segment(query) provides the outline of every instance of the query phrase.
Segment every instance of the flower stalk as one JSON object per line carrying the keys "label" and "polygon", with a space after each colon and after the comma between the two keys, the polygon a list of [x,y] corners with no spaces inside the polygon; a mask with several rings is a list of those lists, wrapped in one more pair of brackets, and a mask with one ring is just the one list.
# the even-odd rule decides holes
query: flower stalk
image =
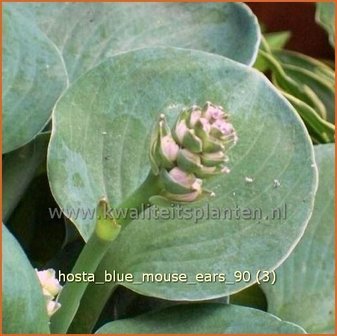
{"label": "flower stalk", "polygon": [[[112,218],[108,218],[107,215],[106,209],[108,205],[105,199],[102,199],[97,206],[97,221],[95,230],[83,249],[72,271],[72,274],[80,274],[83,272],[90,273],[94,273],[103,257],[106,253],[110,246],[112,241],[117,237],[120,231],[120,225]],[[61,306],[51,318],[51,329],[52,333],[62,334],[66,333],[78,309],[82,296],[88,285],[88,283],[83,281],[81,282],[67,282],[63,288],[59,296],[58,301]]]}
{"label": "flower stalk", "polygon": [[[123,209],[128,211],[112,212],[111,218],[98,219],[95,231],[84,248],[72,272],[95,272],[103,257],[120,232],[121,227],[131,222],[135,214],[134,209],[138,214],[152,204],[187,203],[197,201],[206,196],[211,196],[215,194],[203,187],[204,180],[217,175],[229,173],[227,152],[237,141],[237,135],[232,125],[229,121],[229,117],[222,108],[211,103],[207,103],[203,108],[195,106],[181,112],[172,130],[168,126],[164,115],[161,115],[154,129],[150,145],[149,155],[152,168],[143,184],[128,197],[117,209]],[[67,283],[61,293],[60,300],[62,307],[52,318],[52,333],[66,333],[78,309],[84,292],[87,287],[87,283]],[[75,322],[82,321],[86,332],[91,332],[109,296],[110,292],[103,295],[97,305],[81,306]],[[103,206],[108,206],[103,200],[98,207],[99,214]],[[86,294],[81,302],[90,302],[90,298]],[[106,288],[108,284],[100,286],[100,291]],[[132,219],[129,212],[130,208],[133,212]],[[124,213],[122,217],[117,213]]]}

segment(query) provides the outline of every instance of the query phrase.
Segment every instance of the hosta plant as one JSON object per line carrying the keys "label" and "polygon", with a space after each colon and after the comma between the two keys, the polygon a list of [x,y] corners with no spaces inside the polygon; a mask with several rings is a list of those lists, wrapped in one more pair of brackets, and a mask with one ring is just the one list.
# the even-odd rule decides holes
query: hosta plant
{"label": "hosta plant", "polygon": [[[333,183],[333,96],[334,73],[328,65],[273,47],[279,43],[278,35],[262,37],[257,19],[246,5],[238,3],[8,3],[4,5],[3,130],[3,333],[279,333],[334,332]],[[269,72],[269,78],[255,68]],[[317,283],[324,277],[324,286]]]}

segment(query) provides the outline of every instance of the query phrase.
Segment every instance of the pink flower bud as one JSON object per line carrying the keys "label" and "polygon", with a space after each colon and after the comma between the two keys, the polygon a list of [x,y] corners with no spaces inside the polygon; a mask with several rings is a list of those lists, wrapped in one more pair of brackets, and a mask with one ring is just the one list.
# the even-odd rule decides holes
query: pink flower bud
{"label": "pink flower bud", "polygon": [[164,199],[179,202],[191,202],[214,194],[202,187],[202,180],[216,175],[230,173],[230,169],[224,165],[228,160],[227,151],[236,143],[237,139],[236,131],[233,126],[229,121],[229,117],[223,110],[221,106],[217,106],[209,102],[201,109],[197,106],[193,106],[189,109],[185,109],[180,113],[173,129],[172,134],[164,115],[161,115],[151,141],[150,152],[150,158],[152,169],[155,175],[160,175],[162,188],[161,193],[156,196]]}
{"label": "pink flower bud", "polygon": [[190,115],[189,125],[190,127],[194,127],[197,121],[200,119],[201,115],[201,111],[200,109],[196,109],[192,111]]}
{"label": "pink flower bud", "polygon": [[224,117],[224,113],[222,109],[220,107],[212,105],[213,104],[208,103],[208,104],[204,113],[205,117],[209,120],[215,119],[221,119]]}
{"label": "pink flower bud", "polygon": [[208,119],[204,118],[201,118],[199,119],[203,129],[206,133],[209,133],[211,128],[211,124],[210,124]]}
{"label": "pink flower bud", "polygon": [[202,154],[201,159],[202,163],[207,164],[205,165],[210,166],[215,165],[219,163],[224,162],[226,157],[223,151],[217,151],[219,152],[207,153]]}
{"label": "pink flower bud", "polygon": [[167,160],[172,162],[176,160],[179,149],[179,146],[178,146],[170,135],[165,135],[161,140],[161,149],[162,153],[165,157]]}
{"label": "pink flower bud", "polygon": [[169,175],[175,182],[185,187],[190,188],[195,181],[195,178],[193,174],[189,174],[177,167],[176,167],[171,170],[170,169]]}
{"label": "pink flower bud", "polygon": [[212,125],[212,127],[214,127],[218,129],[222,134],[227,136],[228,135],[232,134],[234,131],[232,124],[228,122],[227,121],[222,119],[217,119]]}
{"label": "pink flower bud", "polygon": [[184,137],[188,131],[188,129],[184,120],[181,120],[176,126],[175,130],[175,134],[177,138],[177,139],[181,144],[184,138]]}

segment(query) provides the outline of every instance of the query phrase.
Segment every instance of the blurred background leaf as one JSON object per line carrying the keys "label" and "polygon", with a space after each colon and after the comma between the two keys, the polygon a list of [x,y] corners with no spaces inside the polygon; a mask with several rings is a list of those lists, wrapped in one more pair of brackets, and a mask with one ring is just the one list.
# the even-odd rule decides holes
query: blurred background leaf
{"label": "blurred background leaf", "polygon": [[267,42],[271,49],[280,49],[284,48],[287,43],[291,37],[291,32],[289,31],[282,31],[278,32],[266,33],[263,35]]}
{"label": "blurred background leaf", "polygon": [[334,71],[324,63],[302,54],[286,50],[278,49],[272,49],[264,37],[261,43],[258,57],[254,67],[261,71],[265,72],[271,79],[273,83],[289,101],[294,107],[305,123],[314,143],[325,143],[334,142],[335,136],[335,76]]}
{"label": "blurred background leaf", "polygon": [[335,46],[335,2],[317,2],[316,5],[316,21],[326,30],[329,35],[329,39],[330,43],[334,48]]}

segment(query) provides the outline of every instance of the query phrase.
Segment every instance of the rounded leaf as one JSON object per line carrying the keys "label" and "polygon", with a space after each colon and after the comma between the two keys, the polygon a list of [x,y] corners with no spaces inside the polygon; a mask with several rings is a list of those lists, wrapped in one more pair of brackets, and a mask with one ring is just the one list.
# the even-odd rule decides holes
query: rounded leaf
{"label": "rounded leaf", "polygon": [[284,319],[300,324],[310,333],[320,334],[325,333],[334,333],[335,325],[335,274],[334,231],[335,227],[334,216],[335,193],[334,188],[335,181],[334,172],[334,145],[315,146],[315,154],[319,172],[319,184],[312,216],[302,239],[288,259],[276,270],[277,280],[274,285],[264,284],[263,289],[266,295],[268,303],[268,311]]}
{"label": "rounded leaf", "polygon": [[70,80],[74,80],[109,56],[143,47],[165,46],[180,47],[201,50],[222,55],[242,63],[250,65],[254,63],[260,41],[260,30],[256,18],[247,5],[236,3],[107,3],[58,3],[20,4],[21,7],[32,10],[40,27],[61,50],[65,61]]}
{"label": "rounded leaf", "polygon": [[58,50],[34,23],[29,15],[13,4],[5,4],[3,16],[4,21],[3,38],[3,109],[3,153],[11,151],[27,143],[43,129],[50,117],[53,106],[67,84],[67,77],[62,59]]}
{"label": "rounded leaf", "polygon": [[[205,184],[206,188],[215,192],[215,197],[182,207],[187,214],[183,219],[177,213],[158,217],[151,215],[152,208],[128,225],[121,233],[103,264],[101,270],[133,273],[137,282],[144,272],[164,273],[185,272],[194,284],[164,282],[124,283],[128,287],[142,294],[177,300],[198,300],[232,294],[254,283],[258,270],[271,270],[277,267],[291,252],[301,237],[311,214],[316,186],[317,171],[314,164],[313,149],[305,127],[291,106],[272,86],[266,78],[253,69],[219,56],[197,51],[169,48],[153,48],[134,51],[113,57],[89,72],[72,85],[59,101],[54,112],[54,127],[48,152],[48,171],[52,191],[61,208],[72,219],[84,238],[88,239],[94,228],[94,220],[85,211],[94,208],[101,197],[106,197],[111,207],[116,207],[140,185],[150,170],[148,154],[152,125],[163,112],[173,124],[182,108],[196,104],[200,105],[209,100],[221,106],[230,113],[232,122],[239,136],[239,142],[230,152],[230,174],[216,176]],[[224,273],[230,283],[195,281],[196,273]],[[249,272],[251,276],[248,281],[235,281],[235,271]]]}
{"label": "rounded leaf", "polygon": [[4,225],[2,230],[3,252],[3,317],[3,332],[7,334],[18,334],[22,333],[27,334],[31,333],[38,334],[44,334],[49,333],[49,320],[47,314],[46,301],[42,294],[42,290],[36,272],[31,265],[20,245]]}
{"label": "rounded leaf", "polygon": [[111,334],[117,333],[129,334],[147,333],[198,334],[209,333],[221,334],[305,334],[305,331],[300,327],[291,323],[282,321],[273,315],[255,309],[233,305],[211,304],[200,304],[196,305],[184,305],[168,308],[161,311],[144,314],[130,319],[124,319],[108,323],[99,329],[96,334]]}

